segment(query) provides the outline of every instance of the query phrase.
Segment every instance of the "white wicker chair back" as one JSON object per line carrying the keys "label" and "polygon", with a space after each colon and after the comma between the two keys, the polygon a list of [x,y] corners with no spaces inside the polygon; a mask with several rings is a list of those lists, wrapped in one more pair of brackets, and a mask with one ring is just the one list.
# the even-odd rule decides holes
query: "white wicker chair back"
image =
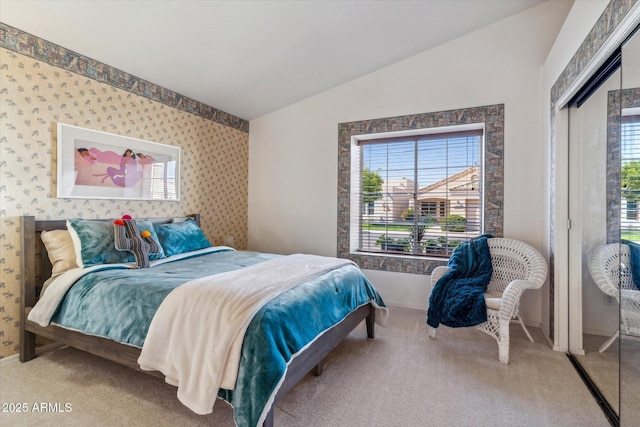
{"label": "white wicker chair back", "polygon": [[[630,335],[640,335],[640,292],[633,283],[630,262],[629,248],[626,244],[613,243],[600,246],[593,251],[588,263],[589,272],[597,286],[606,294],[614,298],[620,303],[620,298],[622,294],[622,302],[620,306],[620,322],[623,328],[623,332]],[[604,352],[618,336],[619,330],[599,348],[600,352]]]}
{"label": "white wicker chair back", "polygon": [[503,292],[508,285],[514,280],[527,280],[532,281],[536,289],[543,285],[546,275],[546,263],[540,254],[530,246],[517,240],[501,238],[490,238],[488,242],[493,270],[493,274],[488,285],[488,290]]}

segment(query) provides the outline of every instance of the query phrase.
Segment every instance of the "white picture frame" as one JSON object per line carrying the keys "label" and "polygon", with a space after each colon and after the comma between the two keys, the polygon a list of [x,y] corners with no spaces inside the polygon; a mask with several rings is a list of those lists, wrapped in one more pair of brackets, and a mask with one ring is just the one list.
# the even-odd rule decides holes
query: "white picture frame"
{"label": "white picture frame", "polygon": [[57,198],[150,200],[163,201],[179,201],[180,189],[180,147],[173,146],[79,127],[62,123],[57,123]]}

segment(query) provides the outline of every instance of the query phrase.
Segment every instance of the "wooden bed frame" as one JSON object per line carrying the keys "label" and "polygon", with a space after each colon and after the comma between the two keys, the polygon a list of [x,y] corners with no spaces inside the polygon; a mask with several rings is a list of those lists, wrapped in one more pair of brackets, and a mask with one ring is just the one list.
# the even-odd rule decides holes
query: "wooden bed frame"
{"label": "wooden bed frame", "polygon": [[[157,371],[142,371],[137,362],[141,350],[137,348],[108,339],[85,334],[53,325],[43,327],[27,319],[28,314],[38,299],[43,283],[51,274],[52,267],[47,252],[40,238],[40,232],[66,228],[66,220],[52,220],[36,221],[33,216],[23,216],[21,220],[22,244],[21,269],[21,335],[20,362],[26,362],[36,357],[36,335],[82,350],[154,376],[164,379],[164,375]],[[272,427],[274,422],[273,407],[289,390],[311,371],[317,376],[322,373],[322,361],[362,320],[366,320],[367,336],[374,339],[375,309],[370,303],[359,308],[350,314],[341,322],[326,332],[290,362],[283,382],[266,417],[263,426]],[[155,218],[150,220],[153,224],[170,223],[174,218]],[[189,215],[200,225],[200,214]]]}

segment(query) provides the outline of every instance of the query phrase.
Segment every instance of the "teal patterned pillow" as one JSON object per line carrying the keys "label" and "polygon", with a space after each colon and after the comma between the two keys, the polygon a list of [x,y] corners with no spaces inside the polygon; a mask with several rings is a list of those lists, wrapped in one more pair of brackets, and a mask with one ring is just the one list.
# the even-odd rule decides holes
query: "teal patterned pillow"
{"label": "teal patterned pillow", "polygon": [[155,228],[158,238],[166,256],[171,256],[177,254],[188,252],[211,247],[211,244],[204,235],[202,231],[193,218],[187,218],[185,221],[166,224],[157,224]]}
{"label": "teal patterned pillow", "polygon": [[[76,254],[76,263],[81,267],[88,267],[94,265],[133,262],[135,261],[133,254],[127,251],[120,251],[115,248],[113,226],[112,221],[107,221],[76,219],[69,219],[67,222],[67,229],[69,230],[74,246]],[[149,230],[155,240],[159,243],[158,237],[150,221],[146,220],[136,220],[140,230]],[[159,254],[150,254],[150,259],[157,259],[166,257],[163,253]]]}

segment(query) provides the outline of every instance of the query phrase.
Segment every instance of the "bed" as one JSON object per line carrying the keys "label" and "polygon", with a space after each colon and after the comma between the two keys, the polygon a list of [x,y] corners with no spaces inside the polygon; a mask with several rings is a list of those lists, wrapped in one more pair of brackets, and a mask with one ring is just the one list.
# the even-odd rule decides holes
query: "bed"
{"label": "bed", "polygon": [[[358,325],[365,320],[368,338],[374,338],[374,324],[386,321],[387,311],[381,298],[356,266],[347,265],[333,268],[317,276],[311,277],[272,298],[254,314],[243,335],[241,354],[234,378],[235,389],[221,387],[214,398],[223,399],[233,406],[237,425],[273,425],[273,407],[297,382],[310,372],[320,376],[324,357]],[[151,282],[157,282],[153,275],[178,276],[185,271],[215,271],[207,278],[234,277],[236,281],[244,272],[264,275],[264,270],[272,262],[281,262],[292,257],[238,251],[223,247],[208,248],[151,262],[151,269],[127,269],[118,265],[78,268],[57,278],[42,296],[43,284],[51,276],[53,267],[42,239],[43,232],[67,229],[67,220],[37,221],[31,216],[24,216],[21,221],[22,239],[21,276],[22,280],[21,319],[21,361],[26,362],[36,357],[36,335],[62,343],[161,378],[172,384],[168,376],[146,365],[144,371],[139,364],[145,354],[144,344],[150,344],[154,329],[162,328],[153,314],[153,321],[130,334],[130,325],[124,326],[99,324],[98,332],[76,327],[74,314],[84,305],[73,306],[74,294],[83,295],[103,284],[113,281],[142,283],[142,273]],[[53,289],[67,276],[73,277],[62,301],[56,307],[50,323],[42,323],[34,314],[41,312],[47,298],[56,293]],[[183,218],[156,218],[147,220],[157,228],[193,222],[199,226],[200,218],[198,214]],[[299,325],[291,326],[291,314],[286,310],[302,310],[305,314],[305,330]],[[186,289],[188,285],[181,285],[155,297],[162,308],[177,289]],[[201,338],[210,328],[189,328],[189,332]],[[343,286],[355,289],[354,294],[338,300]],[[73,273],[80,269],[83,277],[76,279]],[[102,330],[120,331],[113,337]],[[155,299],[145,296],[142,306]],[[96,324],[97,320],[83,321],[83,324]],[[99,220],[111,226],[112,220]],[[267,342],[273,342],[272,347],[265,347]],[[203,357],[192,352],[197,360]],[[188,369],[207,369],[192,366]],[[84,308],[90,312],[102,311]],[[41,304],[33,310],[38,300]]]}

